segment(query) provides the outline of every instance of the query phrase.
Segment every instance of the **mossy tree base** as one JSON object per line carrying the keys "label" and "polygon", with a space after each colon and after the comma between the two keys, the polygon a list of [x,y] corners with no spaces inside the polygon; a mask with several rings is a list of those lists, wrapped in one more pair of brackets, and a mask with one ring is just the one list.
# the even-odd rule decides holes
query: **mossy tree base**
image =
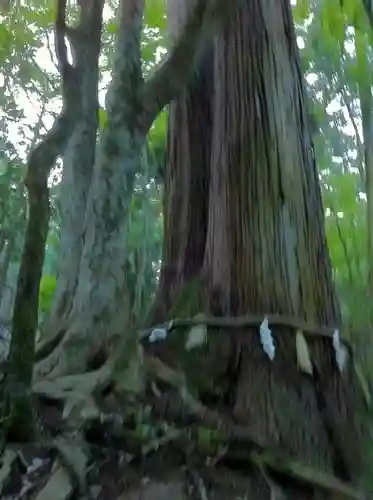
{"label": "mossy tree base", "polygon": [[[62,377],[55,380],[41,380],[34,384],[33,390],[37,397],[56,402],[61,409],[59,437],[55,438],[55,424],[46,427],[43,440],[39,440],[39,446],[56,450],[59,462],[58,468],[64,467],[68,473],[63,487],[70,492],[87,492],[92,481],[88,466],[88,456],[94,456],[94,465],[100,468],[97,447],[109,450],[113,447],[131,454],[123,474],[129,474],[128,469],[140,456],[144,464],[153,464],[161,462],[166,465],[168,479],[160,479],[164,485],[174,484],[171,478],[179,477],[183,484],[195,485],[189,491],[208,492],[208,498],[227,499],[241,493],[255,499],[268,500],[281,491],[284,498],[312,498],[329,499],[334,495],[349,499],[364,499],[363,495],[333,476],[289,457],[284,451],[271,449],[258,433],[252,432],[246,423],[238,423],[229,413],[211,405],[204,404],[192,390],[188,375],[169,366],[159,359],[140,348],[137,352],[144,385],[134,390],[134,386],[125,388],[120,383],[133,369],[129,362],[123,363],[123,354],[118,347],[100,368],[92,372]],[[51,472],[46,483],[51,487],[57,487],[58,474]],[[157,483],[157,473],[154,469],[149,484]],[[187,466],[184,472],[175,465],[179,460]],[[177,328],[169,335],[177,337],[181,332]],[[180,499],[193,498],[184,492]],[[131,487],[135,491],[142,487],[138,484]],[[157,498],[168,500],[167,493]]]}

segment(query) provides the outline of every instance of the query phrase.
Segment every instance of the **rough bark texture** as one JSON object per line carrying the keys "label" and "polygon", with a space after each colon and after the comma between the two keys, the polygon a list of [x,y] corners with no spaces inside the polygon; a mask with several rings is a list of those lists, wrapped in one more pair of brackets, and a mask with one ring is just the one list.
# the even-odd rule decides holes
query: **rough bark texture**
{"label": "rough bark texture", "polygon": [[[162,266],[160,291],[157,297],[151,316],[153,322],[163,319],[165,312],[170,309],[172,299],[180,290],[180,286],[186,281],[198,276],[203,261],[207,227],[209,171],[205,166],[209,163],[211,144],[211,126],[213,87],[213,71],[212,51],[210,47],[206,52],[202,63],[191,83],[169,107],[169,116],[168,157],[165,182],[164,225],[164,244],[163,253],[164,265]],[[187,4],[182,0],[175,0],[168,4],[170,22],[169,27],[171,38],[175,39],[182,30],[188,15],[195,6],[195,1]]]}
{"label": "rough bark texture", "polygon": [[[115,335],[126,333],[129,315],[126,286],[125,253],[128,221],[134,177],[140,169],[141,155],[149,128],[156,116],[170,100],[180,91],[200,60],[204,45],[226,21],[228,16],[242,0],[233,0],[228,4],[223,0],[214,0],[195,9],[187,23],[183,33],[167,59],[149,80],[143,81],[141,70],[140,46],[143,0],[123,1],[119,5],[119,25],[112,84],[108,93],[108,122],[100,138],[84,221],[84,241],[76,289],[71,312],[67,320],[67,335],[58,335],[47,342],[39,352],[38,359],[46,357],[39,363],[35,374],[36,378],[46,375],[53,378],[63,374],[84,371],[92,353],[98,346]],[[62,336],[63,340],[54,348]]]}
{"label": "rough bark texture", "polygon": [[[358,85],[360,103],[362,119],[362,127],[364,146],[363,145],[365,172],[365,186],[367,201],[367,229],[368,241],[367,254],[368,276],[367,288],[368,290],[368,298],[370,302],[373,300],[373,101],[370,81],[361,80]],[[361,53],[363,48],[357,43],[355,44],[357,56],[365,59],[366,64],[369,64],[365,54]],[[368,320],[370,329],[373,324],[373,312],[370,307]]]}
{"label": "rough bark texture", "polygon": [[77,282],[80,261],[84,238],[84,218],[95,158],[98,122],[98,65],[101,42],[102,16],[102,2],[91,2],[91,6],[87,11],[81,27],[79,39],[75,44],[75,63],[80,69],[82,77],[81,84],[82,99],[81,106],[81,112],[77,118],[77,124],[74,133],[69,142],[64,159],[64,165],[60,200],[62,221],[58,276],[54,301],[51,317],[51,332],[56,331],[61,324],[61,320],[67,317],[71,309]]}
{"label": "rough bark texture", "polygon": [[[220,315],[280,313],[322,325],[339,326],[341,319],[333,284],[324,230],[322,204],[305,102],[305,95],[289,2],[285,0],[250,0],[241,8],[222,36],[217,37],[214,44],[214,90],[208,94],[212,100],[211,156],[207,144],[211,118],[208,112],[202,140],[195,137],[195,113],[186,99],[193,89],[173,103],[170,120],[169,161],[166,188],[166,238],[160,295],[170,312],[170,293],[199,273],[207,295],[209,312]],[[243,330],[234,349],[227,347],[228,331],[214,332],[222,344],[217,349],[219,369],[208,371],[213,361],[194,359],[193,372],[201,371],[205,377],[224,376],[224,370],[230,370],[229,403],[235,417],[271,448],[298,458],[301,462],[335,474],[346,480],[356,479],[360,472],[360,453],[353,411],[354,399],[351,369],[341,377],[335,364],[332,343],[316,339],[309,343],[314,369],[314,377],[303,376],[297,369],[294,328],[275,328],[276,355],[272,364],[261,349],[258,330]],[[210,183],[207,191],[195,186],[188,160],[196,155],[199,160],[196,177]],[[250,498],[270,498],[260,487]],[[206,103],[205,95],[199,86],[194,98]],[[201,121],[206,107],[199,107]],[[182,227],[188,238],[180,236]]]}
{"label": "rough bark texture", "polygon": [[79,75],[77,68],[68,62],[65,40],[66,32],[66,1],[59,0],[57,6],[57,14],[55,26],[56,38],[56,53],[60,68],[62,83],[63,108],[51,129],[31,151],[28,158],[25,182],[27,188],[29,210],[24,243],[18,276],[12,324],[12,336],[5,380],[3,386],[1,418],[5,420],[5,432],[22,440],[33,439],[34,424],[31,395],[31,387],[34,359],[35,341],[38,319],[39,288],[44,259],[45,247],[49,223],[49,197],[48,180],[50,172],[57,158],[64,153],[68,141],[75,128],[75,113],[79,111],[80,98]]}
{"label": "rough bark texture", "polygon": [[40,364],[38,373],[54,377],[64,373],[78,373],[84,370],[90,352],[105,339],[122,332],[130,313],[126,305],[126,279],[124,254],[126,243],[127,226],[135,174],[140,170],[141,149],[145,141],[145,136],[139,134],[135,126],[136,113],[138,109],[138,89],[142,81],[140,50],[143,4],[143,0],[132,0],[128,2],[121,2],[118,12],[119,24],[113,79],[109,89],[107,101],[108,123],[101,135],[84,220],[84,242],[71,313],[68,318],[69,328],[68,333],[55,351]]}
{"label": "rough bark texture", "polygon": [[7,422],[5,426],[6,432],[20,440],[28,440],[34,437],[34,423],[31,399],[31,384],[33,368],[36,332],[38,325],[39,286],[42,272],[49,221],[49,198],[48,179],[50,171],[59,154],[62,154],[74,127],[74,119],[70,111],[76,97],[76,89],[74,83],[70,80],[65,84],[70,88],[67,92],[67,111],[57,119],[52,129],[30,154],[28,161],[25,183],[28,193],[29,213],[27,223],[24,243],[18,276],[12,323],[12,337],[2,400],[1,415]]}
{"label": "rough bark texture", "polygon": [[[256,312],[267,312],[274,307],[281,313],[291,314],[324,323],[339,323],[334,291],[331,284],[331,269],[324,236],[322,207],[312,145],[307,124],[303,87],[290,11],[286,2],[262,1],[257,0],[241,10],[235,23],[215,45],[215,83],[214,128],[211,169],[209,224],[206,259],[206,268],[210,270],[212,287],[223,290],[224,309],[236,313],[243,313],[248,307]],[[249,18],[256,20],[252,29],[248,30]],[[228,259],[221,261],[219,255],[227,255]],[[260,289],[255,292],[255,283],[260,283]],[[243,54],[242,46],[248,48]],[[224,298],[228,290],[228,300]]]}

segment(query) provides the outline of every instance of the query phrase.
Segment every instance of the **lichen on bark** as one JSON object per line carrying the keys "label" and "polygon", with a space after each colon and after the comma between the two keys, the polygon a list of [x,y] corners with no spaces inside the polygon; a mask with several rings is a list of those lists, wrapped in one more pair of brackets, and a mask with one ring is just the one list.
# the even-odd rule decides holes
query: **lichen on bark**
{"label": "lichen on bark", "polygon": [[76,127],[68,143],[64,157],[63,173],[61,183],[61,193],[59,202],[61,215],[61,237],[59,253],[57,285],[48,329],[50,334],[58,330],[61,324],[67,317],[71,310],[72,302],[76,288],[80,262],[84,239],[84,214],[86,210],[87,201],[95,159],[98,122],[98,92],[99,70],[99,56],[101,48],[102,13],[102,0],[92,2],[92,8],[87,11],[81,27],[78,40],[74,40],[74,58],[76,66],[80,68],[81,76],[81,108],[80,113],[76,115]]}

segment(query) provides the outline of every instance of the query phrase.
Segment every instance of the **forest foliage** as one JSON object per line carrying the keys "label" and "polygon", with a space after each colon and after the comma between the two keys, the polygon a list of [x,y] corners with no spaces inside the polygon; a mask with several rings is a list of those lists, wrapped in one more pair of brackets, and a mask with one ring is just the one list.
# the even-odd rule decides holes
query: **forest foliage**
{"label": "forest foliage", "polygon": [[[373,51],[373,14],[365,1],[347,0],[298,0],[292,5],[302,68],[306,78],[307,100],[324,207],[327,239],[332,260],[333,274],[349,339],[364,367],[368,380],[372,380],[373,352],[370,339],[373,317],[371,310],[373,295],[373,149],[373,99],[371,94]],[[10,1],[0,3],[0,186],[0,323],[10,325],[30,205],[25,182],[29,154],[51,126],[62,106],[60,79],[54,48],[53,26],[56,18],[56,0]],[[146,317],[153,302],[160,274],[163,242],[163,193],[166,163],[167,123],[168,114],[166,109],[158,115],[149,132],[141,157],[130,199],[126,239],[123,243],[128,294],[134,324]],[[59,158],[49,178],[51,213],[39,299],[39,328],[42,335],[52,309],[56,289],[61,237],[61,206],[64,200],[60,182],[63,163]],[[166,0],[146,0],[141,43],[142,69],[145,76],[150,76],[169,45],[166,14]],[[118,29],[114,13],[116,5],[115,0],[105,2],[99,85],[99,131],[103,134],[110,124],[105,98],[113,66],[115,37]],[[303,371],[312,376],[313,370],[304,336],[298,331],[296,341],[298,361]],[[187,342],[187,349],[203,342],[208,330],[197,325]],[[69,21],[78,18],[78,10],[69,5]],[[188,394],[187,399],[198,415],[200,408]],[[175,381],[174,389],[180,389]]]}
{"label": "forest foliage", "polygon": [[[364,149],[359,84],[371,81],[373,34],[362,2],[331,0],[316,1],[298,0],[293,8],[303,68],[306,76],[310,110],[314,125],[314,141],[323,194],[327,234],[338,291],[345,317],[352,330],[364,344],[364,332],[369,331],[367,278],[369,271]],[[61,105],[58,76],[53,48],[53,21],[55,17],[55,1],[15,2],[16,9],[3,9],[0,29],[1,87],[1,178],[1,275],[7,275],[7,287],[13,288],[23,242],[22,237],[26,215],[25,191],[22,182],[27,154],[50,125]],[[149,305],[155,288],[161,254],[162,230],[161,190],[166,138],[166,111],[157,120],[150,131],[146,153],[143,157],[143,170],[137,174],[137,181],[132,204],[128,258],[133,274],[130,284],[136,297],[136,307],[139,312]],[[53,214],[50,225],[40,298],[41,319],[50,308],[57,269],[59,234],[59,180],[62,165],[56,165],[50,179],[51,197]],[[142,45],[143,70],[148,74],[166,51],[167,42],[165,0],[148,0],[146,4]],[[101,79],[100,84],[100,128],[105,127],[106,119],[104,97],[109,78],[113,43],[116,25],[111,3],[106,4],[102,54],[100,58]],[[7,257],[7,248],[12,248],[11,257]],[[6,303],[12,298],[5,292]]]}

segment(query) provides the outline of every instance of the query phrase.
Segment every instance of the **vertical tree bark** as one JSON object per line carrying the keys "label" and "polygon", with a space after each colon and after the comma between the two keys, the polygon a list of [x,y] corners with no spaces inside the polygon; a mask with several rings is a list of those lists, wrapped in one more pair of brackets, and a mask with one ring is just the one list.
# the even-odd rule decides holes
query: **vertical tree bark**
{"label": "vertical tree bark", "polygon": [[107,96],[108,123],[101,135],[84,217],[84,241],[77,277],[77,284],[68,321],[69,326],[67,334],[57,348],[38,365],[37,377],[47,375],[52,378],[65,373],[78,373],[85,369],[90,353],[114,335],[122,332],[130,313],[127,306],[125,255],[128,219],[131,203],[135,175],[140,169],[141,153],[147,135],[139,133],[135,125],[138,108],[138,89],[142,82],[140,43],[144,0],[131,0],[130,2],[122,1],[118,8],[118,20],[119,26],[113,77]]}
{"label": "vertical tree bark", "polygon": [[75,63],[80,69],[82,77],[81,83],[82,95],[81,111],[75,131],[69,142],[64,158],[64,165],[61,190],[61,214],[62,220],[58,276],[57,281],[53,307],[51,314],[50,328],[51,332],[57,331],[63,319],[66,319],[71,310],[76,287],[80,262],[84,239],[84,214],[86,210],[87,201],[95,159],[98,123],[98,106],[99,56],[101,45],[102,13],[102,6],[98,3],[93,5],[92,15],[85,20],[81,35],[75,44]]}
{"label": "vertical tree bark", "polygon": [[[326,244],[323,208],[308,121],[304,88],[289,2],[285,0],[249,0],[239,11],[222,36],[215,37],[214,50],[213,94],[209,92],[213,114],[207,114],[205,130],[209,130],[212,118],[211,149],[204,143],[204,154],[200,156],[198,175],[209,184],[207,191],[196,191],[197,200],[191,205],[189,196],[193,190],[189,162],[202,142],[194,136],[195,126],[190,117],[197,113],[184,98],[176,100],[171,110],[168,176],[189,172],[183,183],[166,183],[166,216],[166,239],[164,251],[163,278],[159,292],[170,317],[169,292],[186,285],[192,274],[178,272],[165,278],[169,269],[185,269],[193,261],[193,275],[199,274],[208,300],[207,312],[223,315],[279,313],[321,325],[340,326],[341,318],[332,280],[331,266]],[[276,357],[271,363],[261,348],[258,330],[243,331],[237,346],[233,365],[228,357],[229,370],[234,372],[230,389],[232,412],[264,443],[325,471],[329,471],[347,480],[356,479],[360,471],[358,436],[353,417],[354,383],[339,373],[335,363],[332,342],[313,340],[309,345],[315,369],[313,378],[300,374],[297,368],[294,328],[275,328]],[[188,233],[188,248],[198,248],[198,257],[182,252],[175,236],[185,220],[193,220],[185,207],[194,212],[200,231]],[[251,490],[252,498],[268,498],[264,492]],[[183,142],[183,154],[175,154],[175,145]],[[200,108],[199,120],[204,120],[205,108]],[[200,367],[207,374],[206,358]],[[194,143],[186,144],[185,138],[194,137]],[[204,94],[199,86],[199,99]],[[203,265],[199,259],[203,253]]]}
{"label": "vertical tree bark", "polygon": [[[61,72],[63,105],[62,110],[51,129],[31,151],[28,158],[25,180],[28,196],[29,211],[22,254],[20,263],[12,322],[12,335],[5,379],[2,382],[2,403],[0,409],[1,418],[5,423],[4,436],[24,440],[32,439],[35,431],[31,388],[34,360],[35,342],[38,320],[39,289],[42,272],[49,221],[49,198],[48,179],[50,171],[58,157],[64,154],[67,144],[75,128],[76,121],[75,114],[79,114],[81,92],[79,67],[68,62],[65,39],[67,32],[66,19],[66,0],[60,0],[57,4],[57,10],[55,28],[56,53]],[[80,21],[73,33],[77,37],[86,35],[85,29],[90,23],[90,14],[95,11],[95,6],[102,11],[99,1],[93,0],[91,4],[82,2]]]}
{"label": "vertical tree bark", "polygon": [[[168,157],[166,172],[164,199],[164,242],[163,255],[164,263],[161,270],[160,287],[151,316],[152,323],[162,318],[171,305],[172,298],[180,291],[180,286],[187,280],[191,280],[199,275],[204,256],[207,222],[209,171],[205,166],[209,163],[211,144],[211,123],[213,91],[213,67],[212,52],[211,48],[206,50],[203,62],[195,75],[191,84],[169,105]],[[169,28],[171,39],[175,40],[182,31],[188,17],[195,7],[196,2],[184,2],[184,0],[174,0],[168,3]]]}
{"label": "vertical tree bark", "polygon": [[[234,288],[224,308],[235,313],[241,313],[249,307],[257,312],[265,312],[275,307],[279,313],[287,313],[324,323],[341,321],[331,279],[331,270],[323,227],[323,212],[312,143],[310,138],[303,85],[290,10],[285,1],[257,0],[241,10],[235,24],[215,44],[215,75],[214,136],[211,172],[209,227],[206,258],[206,268],[212,270],[212,287]],[[230,258],[223,267],[216,259],[219,254],[228,254]],[[257,21],[251,30],[247,29],[250,16]],[[253,294],[254,283],[261,283],[261,290]],[[241,51],[249,43],[249,50]]]}
{"label": "vertical tree bark", "polygon": [[[363,144],[365,172],[365,185],[367,201],[367,234],[368,238],[367,253],[368,279],[367,281],[368,301],[373,302],[373,103],[371,85],[370,80],[362,77],[358,83],[358,89],[362,119]],[[370,66],[362,44],[365,38],[358,27],[355,27],[356,32],[355,41],[355,48],[357,60],[364,61],[367,68]],[[373,327],[373,311],[370,307],[368,314],[369,328]]]}
{"label": "vertical tree bark", "polygon": [[[195,69],[205,44],[222,25],[240,0],[233,0],[228,4],[223,0],[216,0],[195,10],[187,23],[183,34],[170,55],[150,79],[144,82],[141,69],[140,44],[144,1],[140,0],[122,0],[118,8],[119,21],[113,77],[108,94],[108,124],[101,135],[88,199],[84,225],[85,231],[84,245],[80,262],[78,281],[68,322],[67,333],[55,349],[54,340],[60,341],[60,336],[50,340],[39,352],[38,359],[42,359],[35,372],[36,379],[47,375],[53,378],[63,374],[80,372],[88,366],[91,353],[109,342],[114,336],[127,332],[126,326],[130,313],[127,300],[125,254],[128,223],[134,178],[141,165],[141,157],[149,129],[157,115],[181,89]],[[129,331],[130,340],[133,344],[133,335]]]}
{"label": "vertical tree bark", "polygon": [[[215,78],[216,92],[210,192],[209,227],[204,271],[208,277],[211,289],[219,299],[220,310],[231,313],[279,313],[297,317],[317,324],[340,325],[340,314],[332,282],[331,267],[326,245],[321,197],[305,105],[305,97],[290,9],[288,1],[258,0],[247,4],[238,14],[235,22],[215,44]],[[247,341],[242,348],[241,369],[234,410],[235,414],[248,422],[254,433],[273,445],[284,443],[289,452],[326,470],[334,467],[341,457],[349,462],[347,450],[334,450],[335,442],[347,437],[351,424],[346,414],[333,412],[332,405],[347,405],[341,396],[342,384],[335,366],[331,362],[332,347],[315,343],[314,353],[322,367],[321,373],[322,395],[310,381],[303,381],[301,398],[297,393],[299,381],[294,360],[287,358],[294,347],[294,333],[285,329],[277,333],[278,353],[271,367],[261,354],[258,339]],[[321,397],[334,421],[327,422],[320,415]],[[334,428],[339,437],[328,438],[330,427]],[[348,474],[345,463],[338,473]]]}
{"label": "vertical tree bark", "polygon": [[[4,291],[7,285],[7,276],[11,261],[12,254],[15,244],[15,237],[12,237],[4,242],[4,245],[1,250],[1,256],[0,279],[0,305],[2,301],[4,296]],[[2,319],[0,314],[0,321]]]}

